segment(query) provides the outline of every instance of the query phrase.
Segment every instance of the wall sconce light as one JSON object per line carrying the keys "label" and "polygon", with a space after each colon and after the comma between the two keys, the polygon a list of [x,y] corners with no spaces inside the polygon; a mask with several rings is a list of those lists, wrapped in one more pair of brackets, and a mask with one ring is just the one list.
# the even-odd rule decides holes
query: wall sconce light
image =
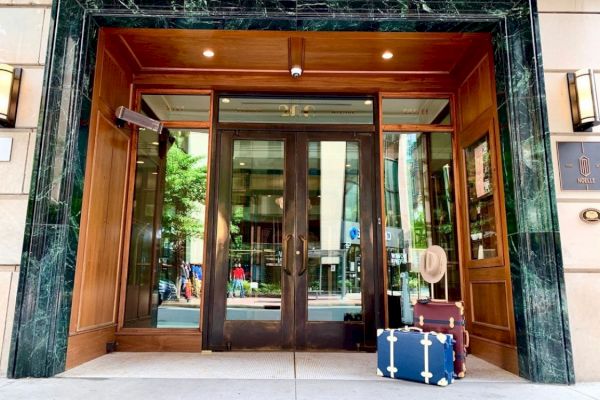
{"label": "wall sconce light", "polygon": [[598,107],[598,101],[595,82],[594,73],[592,69],[584,69],[571,73],[567,73],[567,77],[573,125],[575,131],[590,131],[592,127],[600,124],[600,113]]}
{"label": "wall sconce light", "polygon": [[15,68],[9,65],[4,64],[0,64],[0,125],[11,128],[15,126],[18,100],[19,95],[22,71],[22,68]]}

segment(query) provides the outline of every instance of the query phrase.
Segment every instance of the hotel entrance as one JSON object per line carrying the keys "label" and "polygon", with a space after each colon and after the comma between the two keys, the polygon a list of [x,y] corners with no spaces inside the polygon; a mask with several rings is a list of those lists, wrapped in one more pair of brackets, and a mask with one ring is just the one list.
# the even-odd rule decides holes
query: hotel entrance
{"label": "hotel entrance", "polygon": [[[511,371],[517,371],[516,342],[501,171],[500,146],[490,37],[486,34],[411,34],[355,32],[304,32],[105,29],[100,32],[88,146],[67,359],[67,369],[111,351],[345,350],[375,351],[376,329],[414,324],[411,303],[430,296],[463,302],[473,353]],[[432,245],[443,247],[448,257],[448,281],[426,286],[419,278],[420,256]],[[162,123],[160,131],[119,124],[113,115],[122,105]]]}
{"label": "hotel entrance", "polygon": [[[209,348],[246,349],[363,349],[375,332],[374,305],[375,281],[373,223],[376,219],[373,192],[373,142],[374,134],[372,98],[275,98],[221,97],[217,135],[219,154],[217,248],[211,333]],[[352,123],[340,124],[345,115],[354,115]],[[244,121],[262,119],[262,123]]]}

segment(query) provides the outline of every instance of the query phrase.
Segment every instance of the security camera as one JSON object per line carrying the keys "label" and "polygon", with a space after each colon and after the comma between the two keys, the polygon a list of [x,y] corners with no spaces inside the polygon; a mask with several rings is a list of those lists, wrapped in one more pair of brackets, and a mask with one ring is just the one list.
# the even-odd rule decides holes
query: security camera
{"label": "security camera", "polygon": [[124,127],[125,123],[129,123],[150,130],[158,132],[162,132],[163,126],[162,122],[151,118],[144,115],[140,113],[135,112],[123,106],[121,106],[116,109],[115,116],[117,120],[117,126]]}
{"label": "security camera", "polygon": [[290,69],[290,73],[293,78],[299,78],[302,74],[302,68],[298,66],[295,66]]}

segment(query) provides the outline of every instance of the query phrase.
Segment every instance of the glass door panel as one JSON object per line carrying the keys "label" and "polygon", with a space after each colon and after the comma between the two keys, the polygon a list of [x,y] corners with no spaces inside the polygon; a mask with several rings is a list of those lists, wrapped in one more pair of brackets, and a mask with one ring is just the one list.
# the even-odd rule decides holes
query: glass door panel
{"label": "glass door panel", "polygon": [[[408,133],[386,132],[383,139],[385,224],[385,235],[388,281],[387,294],[389,313],[389,326],[394,328],[412,324],[412,303],[419,298],[426,298],[432,295],[429,285],[419,281],[420,256],[430,245],[439,245],[445,250],[448,257],[448,295],[450,300],[460,300],[460,281],[456,235],[456,220],[453,188],[452,155],[452,138],[450,133],[428,133],[422,132]],[[434,295],[437,299],[445,296],[444,280],[434,285]]]}
{"label": "glass door panel", "polygon": [[308,257],[307,261],[308,285],[307,289],[308,309],[308,321],[362,321],[360,224],[359,211],[359,142],[331,141],[309,141],[308,146],[308,165],[307,178],[308,200],[307,210],[308,218]]}
{"label": "glass door panel", "polygon": [[325,133],[310,132],[296,135],[297,174],[296,185],[296,231],[298,235],[297,251],[302,255],[296,258],[295,291],[295,344],[297,349],[339,349],[354,350],[374,347],[376,328],[374,308],[376,287],[373,242],[374,222],[376,218],[372,195],[374,185],[372,155],[372,134],[351,132]]}
{"label": "glass door panel", "polygon": [[284,203],[285,188],[284,141],[252,140],[233,140],[233,149],[231,186],[230,235],[228,254],[228,278],[226,284],[227,301],[226,320],[246,320],[279,321],[281,317],[281,301],[282,287]]}
{"label": "glass door panel", "polygon": [[492,172],[491,153],[488,136],[487,134],[474,143],[464,149],[468,203],[468,210],[470,249],[470,260],[481,260],[498,256],[497,225],[495,214],[496,210]]}
{"label": "glass door panel", "polygon": [[365,336],[371,334],[375,340],[374,308],[375,286],[373,275],[374,260],[372,240],[374,213],[370,188],[373,184],[372,165],[363,161],[371,155],[371,134],[301,132],[233,130],[220,130],[220,155],[217,221],[217,245],[214,299],[209,342],[212,349],[286,349],[356,349],[365,343]]}
{"label": "glass door panel", "polygon": [[199,328],[203,285],[204,251],[204,234],[207,179],[209,133],[205,130],[185,129],[170,129],[161,133],[140,129],[138,137],[131,233],[125,305],[124,328]]}

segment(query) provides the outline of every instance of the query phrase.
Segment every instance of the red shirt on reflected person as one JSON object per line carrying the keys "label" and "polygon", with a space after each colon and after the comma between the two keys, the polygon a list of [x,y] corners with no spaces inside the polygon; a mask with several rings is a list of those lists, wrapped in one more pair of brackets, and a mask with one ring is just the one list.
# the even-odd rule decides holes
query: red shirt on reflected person
{"label": "red shirt on reflected person", "polygon": [[233,273],[233,279],[237,279],[244,280],[245,278],[245,272],[243,268],[238,266],[239,267],[234,268]]}

